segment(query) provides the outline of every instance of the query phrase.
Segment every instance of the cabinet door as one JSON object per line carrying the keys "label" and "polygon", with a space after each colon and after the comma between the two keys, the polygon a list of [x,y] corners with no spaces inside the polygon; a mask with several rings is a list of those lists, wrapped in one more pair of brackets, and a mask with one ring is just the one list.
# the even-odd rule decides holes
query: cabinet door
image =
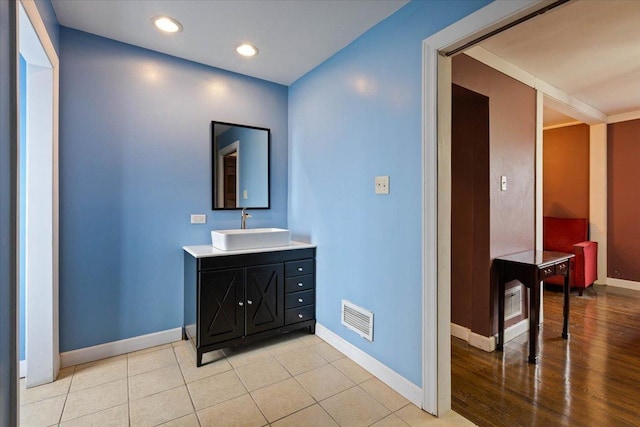
{"label": "cabinet door", "polygon": [[243,336],[244,330],[244,268],[200,273],[200,300],[198,309],[199,323],[199,346],[211,344]]}
{"label": "cabinet door", "polygon": [[280,327],[284,326],[284,268],[282,263],[255,267],[250,267],[246,269],[246,331],[247,335],[258,332]]}

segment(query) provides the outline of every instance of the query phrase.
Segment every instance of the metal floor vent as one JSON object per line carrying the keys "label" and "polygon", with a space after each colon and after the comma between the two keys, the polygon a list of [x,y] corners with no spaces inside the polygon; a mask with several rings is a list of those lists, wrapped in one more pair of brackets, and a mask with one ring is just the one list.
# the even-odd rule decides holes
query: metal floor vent
{"label": "metal floor vent", "polygon": [[341,312],[342,316],[342,324],[357,333],[364,338],[370,341],[373,341],[373,313],[370,311],[356,305],[345,300],[342,300],[342,308]]}

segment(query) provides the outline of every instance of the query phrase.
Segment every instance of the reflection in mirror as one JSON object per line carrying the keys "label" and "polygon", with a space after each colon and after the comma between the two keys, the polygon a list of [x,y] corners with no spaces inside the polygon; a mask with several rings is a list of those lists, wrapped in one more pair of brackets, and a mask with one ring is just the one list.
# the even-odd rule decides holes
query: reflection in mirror
{"label": "reflection in mirror", "polygon": [[270,129],[213,121],[212,126],[212,189],[213,209],[235,209],[242,208],[269,209],[269,175]]}

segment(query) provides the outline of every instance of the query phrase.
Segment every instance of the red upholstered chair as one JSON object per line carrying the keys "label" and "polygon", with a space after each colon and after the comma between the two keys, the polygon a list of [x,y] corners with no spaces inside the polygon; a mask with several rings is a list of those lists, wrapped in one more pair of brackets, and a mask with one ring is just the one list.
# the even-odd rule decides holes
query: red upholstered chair
{"label": "red upholstered chair", "polygon": [[[585,288],[593,284],[597,278],[597,242],[588,241],[588,219],[581,218],[577,219],[567,218],[544,217],[543,230],[543,244],[544,250],[572,253],[576,256],[570,260],[570,286],[578,289],[579,295],[582,295]],[[556,276],[546,280],[545,283],[563,285],[563,276]]]}

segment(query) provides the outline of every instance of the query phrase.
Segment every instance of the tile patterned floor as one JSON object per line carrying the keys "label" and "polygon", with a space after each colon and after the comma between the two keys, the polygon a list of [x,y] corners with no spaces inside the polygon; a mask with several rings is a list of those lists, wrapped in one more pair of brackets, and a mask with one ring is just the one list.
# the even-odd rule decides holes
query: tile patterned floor
{"label": "tile patterned floor", "polygon": [[196,369],[194,351],[187,341],[182,341],[64,369],[56,382],[26,390],[21,379],[21,426],[185,426],[272,426],[277,427],[324,426],[467,426],[473,424],[454,412],[438,419],[422,411],[362,368],[316,336],[299,332],[265,341],[257,345],[215,351],[204,355],[205,366]]}

